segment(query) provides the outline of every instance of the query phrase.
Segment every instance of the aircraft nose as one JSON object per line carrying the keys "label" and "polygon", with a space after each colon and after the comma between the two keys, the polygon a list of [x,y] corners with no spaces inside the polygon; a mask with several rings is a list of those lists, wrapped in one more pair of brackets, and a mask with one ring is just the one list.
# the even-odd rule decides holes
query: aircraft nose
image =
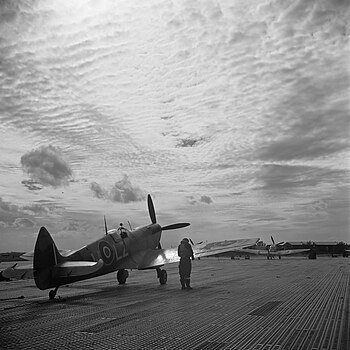
{"label": "aircraft nose", "polygon": [[160,225],[158,224],[153,224],[151,230],[152,230],[152,234],[156,234],[161,232],[162,229]]}

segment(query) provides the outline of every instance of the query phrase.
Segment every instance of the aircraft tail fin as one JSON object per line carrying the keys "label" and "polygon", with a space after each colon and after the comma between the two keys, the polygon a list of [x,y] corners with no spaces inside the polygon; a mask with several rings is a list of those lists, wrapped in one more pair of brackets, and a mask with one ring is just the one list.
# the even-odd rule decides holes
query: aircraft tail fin
{"label": "aircraft tail fin", "polygon": [[53,267],[59,263],[63,262],[64,259],[59,252],[49,232],[45,227],[41,227],[37,239],[34,251],[34,257],[33,264],[34,276],[35,282],[38,288],[42,290],[52,287],[52,271]]}

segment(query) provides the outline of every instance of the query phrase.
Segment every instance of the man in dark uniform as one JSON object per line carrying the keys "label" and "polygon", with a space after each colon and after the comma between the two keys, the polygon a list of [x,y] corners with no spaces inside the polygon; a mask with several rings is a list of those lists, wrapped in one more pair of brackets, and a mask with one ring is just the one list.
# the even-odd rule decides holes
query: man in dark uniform
{"label": "man in dark uniform", "polygon": [[178,256],[180,257],[179,270],[180,280],[183,291],[185,289],[192,289],[190,285],[191,265],[191,261],[190,259],[194,260],[194,254],[191,246],[188,239],[184,237],[178,247]]}

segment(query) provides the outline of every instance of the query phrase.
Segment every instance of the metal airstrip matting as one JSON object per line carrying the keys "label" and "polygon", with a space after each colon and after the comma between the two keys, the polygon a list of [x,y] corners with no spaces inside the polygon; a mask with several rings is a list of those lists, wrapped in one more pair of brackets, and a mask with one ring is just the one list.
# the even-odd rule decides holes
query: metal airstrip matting
{"label": "metal airstrip matting", "polygon": [[181,291],[176,264],[168,265],[168,284],[162,287],[158,283],[155,271],[132,271],[126,285],[117,286],[115,274],[105,276],[61,287],[58,292],[60,298],[53,301],[48,300],[48,291],[40,291],[34,286],[33,279],[0,283],[0,349],[140,349],[192,349],[196,350],[213,349],[249,349],[254,350],[275,349],[323,349],[342,350],[349,349],[349,274],[349,259],[321,257],[314,260],[303,258],[291,257],[280,260],[267,260],[261,258],[235,260],[210,258],[193,261],[192,291]]}

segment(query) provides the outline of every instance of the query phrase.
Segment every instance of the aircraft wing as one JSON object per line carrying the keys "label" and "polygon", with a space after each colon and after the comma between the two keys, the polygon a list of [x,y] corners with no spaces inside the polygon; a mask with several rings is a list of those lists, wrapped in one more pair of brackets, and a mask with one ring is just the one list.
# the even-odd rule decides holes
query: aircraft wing
{"label": "aircraft wing", "polygon": [[246,239],[228,240],[216,242],[206,243],[201,243],[203,244],[193,246],[193,250],[196,257],[201,257],[210,256],[223,253],[243,250],[244,248],[255,245],[259,240],[259,238],[248,238]]}
{"label": "aircraft wing", "polygon": [[[239,249],[238,252],[244,254],[261,255],[268,255],[268,250],[248,248],[243,248],[245,249]],[[270,252],[271,256],[273,253],[274,252]]]}
{"label": "aircraft wing", "polygon": [[20,279],[33,278],[33,274],[32,265],[22,265],[16,268],[17,264],[16,262],[13,266],[9,267],[2,271],[2,275],[4,278],[11,279]]}
{"label": "aircraft wing", "polygon": [[139,270],[146,269],[154,268],[162,266],[167,263],[173,263],[179,261],[180,259],[178,255],[177,248],[172,248],[168,249],[162,249],[146,250],[139,262],[139,263],[137,267]]}
{"label": "aircraft wing", "polygon": [[[260,238],[253,238],[251,239],[243,239],[231,240],[207,243],[197,244],[192,247],[194,252],[195,257],[201,257],[214,255],[222,253],[227,252],[238,250],[255,244]],[[170,249],[157,249],[145,251],[142,256],[139,256],[139,262],[137,268],[141,270],[159,267],[165,265],[163,264],[178,262],[180,259],[178,253],[177,248],[172,248]],[[135,260],[135,257],[132,258]]]}
{"label": "aircraft wing", "polygon": [[280,256],[293,255],[310,251],[310,249],[295,249],[287,250],[269,251],[271,252],[267,251],[269,250],[255,249],[246,248],[244,249],[237,250],[241,253],[244,254],[261,255]]}

